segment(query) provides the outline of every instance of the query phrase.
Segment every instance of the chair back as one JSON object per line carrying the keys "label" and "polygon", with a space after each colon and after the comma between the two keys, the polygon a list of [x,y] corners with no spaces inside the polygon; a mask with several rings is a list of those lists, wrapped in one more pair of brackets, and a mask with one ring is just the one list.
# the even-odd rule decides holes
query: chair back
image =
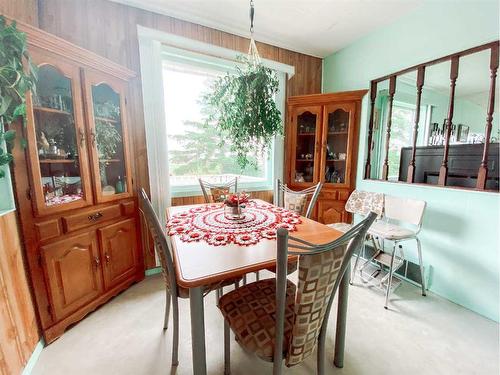
{"label": "chair back", "polygon": [[206,203],[216,203],[223,202],[230,193],[232,188],[234,187],[234,192],[237,192],[237,177],[224,183],[211,183],[200,178],[198,180]]}
{"label": "chair back", "polygon": [[[140,211],[142,215],[149,233],[153,239],[156,253],[160,261],[162,272],[166,285],[173,297],[177,297],[178,293],[176,277],[172,254],[171,247],[163,229],[156,215],[149,199],[144,189],[140,189],[139,193]],[[149,235],[145,237],[149,239]]]}
{"label": "chair back", "polygon": [[287,259],[289,254],[299,255],[299,278],[295,303],[295,317],[286,357],[286,365],[290,366],[300,363],[314,351],[320,335],[325,335],[329,315],[334,297],[341,280],[349,266],[354,252],[360,249],[370,226],[377,217],[377,213],[369,213],[367,217],[335,241],[322,245],[316,245],[288,235],[287,231],[281,227],[278,231],[277,288],[276,326],[275,363],[281,360],[278,353],[283,353],[283,348],[279,347],[283,342],[287,266]]}
{"label": "chair back", "polygon": [[346,203],[345,208],[346,211],[355,214],[366,215],[370,212],[375,212],[379,217],[383,214],[384,206],[384,193],[379,193],[369,192],[358,190],[354,190],[349,197]]}
{"label": "chair back", "polygon": [[386,195],[384,213],[385,218],[411,224],[420,228],[421,226],[423,216],[426,206],[426,202],[424,201]]}
{"label": "chair back", "polygon": [[[305,216],[306,218],[310,218],[314,207],[322,187],[323,183],[320,182],[315,185],[300,191],[295,191],[288,188],[287,185],[282,183],[280,179],[276,179],[276,186],[274,194],[274,204],[278,206]],[[311,196],[307,210],[306,208],[307,198]]]}

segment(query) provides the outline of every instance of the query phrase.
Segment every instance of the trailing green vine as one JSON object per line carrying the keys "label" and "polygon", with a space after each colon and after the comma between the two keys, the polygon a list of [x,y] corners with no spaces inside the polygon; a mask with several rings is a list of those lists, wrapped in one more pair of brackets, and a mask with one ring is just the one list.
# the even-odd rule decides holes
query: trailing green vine
{"label": "trailing green vine", "polygon": [[207,124],[217,128],[221,137],[221,144],[229,143],[231,151],[235,152],[237,156],[237,162],[242,169],[250,165],[255,166],[255,155],[261,155],[268,151],[275,136],[283,133],[283,126],[280,112],[275,105],[275,97],[278,91],[279,83],[276,73],[272,70],[260,64],[245,58],[240,59],[245,63],[244,68],[237,67],[236,74],[227,74],[215,80],[210,92],[202,96],[202,101],[206,115]]}
{"label": "trailing green vine", "polygon": [[[3,16],[0,16],[0,146],[4,141],[11,145],[16,135],[14,130],[5,130],[7,124],[17,121],[21,117],[25,123],[26,115],[26,108],[25,95],[28,90],[34,90],[36,82],[36,69],[31,63],[27,50],[26,35],[18,30],[14,21],[8,24]],[[12,155],[2,147],[0,147],[0,179],[5,176],[5,172],[1,167],[12,161]],[[25,66],[23,60],[27,62],[25,71]]]}

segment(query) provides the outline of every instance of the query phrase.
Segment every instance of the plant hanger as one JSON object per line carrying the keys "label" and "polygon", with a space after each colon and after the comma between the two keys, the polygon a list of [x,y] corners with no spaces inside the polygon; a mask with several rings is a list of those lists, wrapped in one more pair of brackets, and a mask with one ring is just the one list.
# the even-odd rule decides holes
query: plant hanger
{"label": "plant hanger", "polygon": [[248,53],[248,57],[250,62],[251,62],[254,67],[261,64],[261,59],[255,42],[254,35],[254,19],[255,13],[254,4],[253,0],[250,0],[250,13],[249,11],[250,19],[250,36],[251,34]]}

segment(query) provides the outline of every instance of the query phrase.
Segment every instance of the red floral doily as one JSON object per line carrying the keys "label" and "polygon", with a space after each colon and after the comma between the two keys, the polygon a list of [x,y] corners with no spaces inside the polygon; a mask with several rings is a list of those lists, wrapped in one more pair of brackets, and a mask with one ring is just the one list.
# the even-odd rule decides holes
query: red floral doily
{"label": "red floral doily", "polygon": [[250,201],[243,212],[243,218],[239,220],[227,219],[224,214],[224,206],[219,204],[206,205],[193,208],[186,212],[174,214],[167,223],[168,235],[178,235],[182,241],[187,242],[204,240],[208,243],[216,246],[234,243],[240,245],[254,245],[262,239],[275,239],[277,229],[282,227],[290,231],[297,231],[296,225],[301,223],[300,215],[273,205]]}

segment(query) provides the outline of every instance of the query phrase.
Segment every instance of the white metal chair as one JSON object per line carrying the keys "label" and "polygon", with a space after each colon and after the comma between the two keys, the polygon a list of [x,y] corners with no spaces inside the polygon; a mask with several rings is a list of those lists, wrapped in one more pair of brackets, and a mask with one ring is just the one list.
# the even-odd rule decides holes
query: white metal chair
{"label": "white metal chair", "polygon": [[[422,296],[426,295],[424,272],[421,249],[421,245],[418,235],[421,229],[423,216],[426,205],[425,201],[390,196],[386,195],[384,205],[384,214],[383,219],[375,222],[369,229],[368,234],[381,240],[381,244],[374,241],[376,251],[374,255],[364,263],[360,270],[361,274],[366,266],[370,263],[374,261],[389,267],[389,273],[381,280],[380,285],[387,283],[386,292],[386,298],[384,308],[388,308],[389,297],[391,290],[392,278],[394,273],[404,262],[404,254],[401,246],[399,249],[399,256],[396,256],[399,243],[410,240],[415,240],[417,244],[417,248],[421,277],[421,282]],[[386,240],[393,242],[393,249],[390,255],[385,252],[384,244]]]}
{"label": "white metal chair", "polygon": [[[345,210],[350,213],[365,216],[372,212],[376,213],[378,218],[382,216],[384,208],[384,193],[379,193],[369,192],[358,190],[354,190],[349,197],[345,206]],[[341,232],[345,233],[352,228],[353,224],[347,223],[335,223],[331,224],[328,224],[328,226]],[[353,283],[360,256],[360,252],[356,253],[356,258],[350,279],[350,284]],[[375,247],[374,238],[368,235],[366,239],[371,239]],[[364,243],[362,248],[364,252]]]}

